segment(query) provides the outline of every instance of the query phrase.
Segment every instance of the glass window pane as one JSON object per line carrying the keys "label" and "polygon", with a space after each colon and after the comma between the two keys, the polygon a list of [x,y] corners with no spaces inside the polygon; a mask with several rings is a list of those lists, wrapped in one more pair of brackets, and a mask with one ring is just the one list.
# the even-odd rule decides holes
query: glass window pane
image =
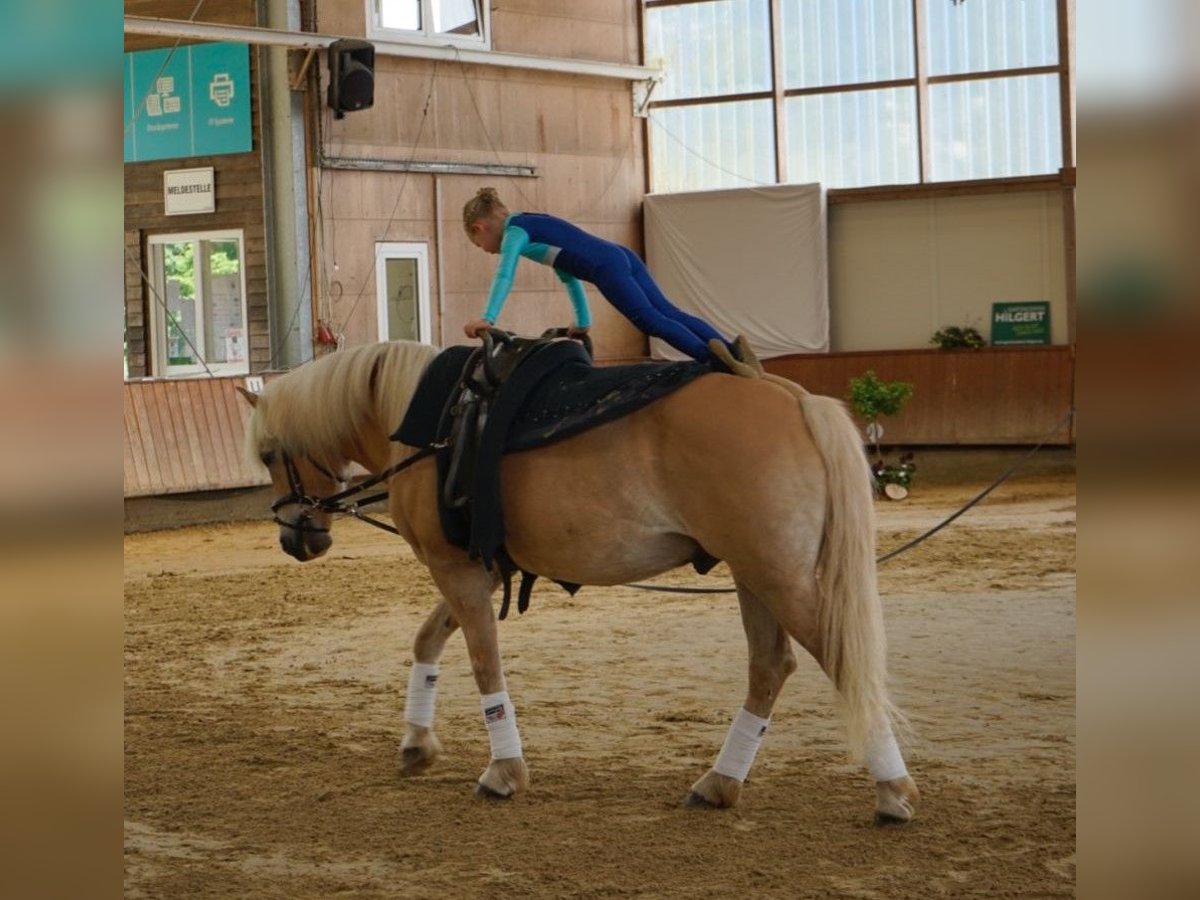
{"label": "glass window pane", "polygon": [[477,0],[432,0],[432,10],[433,28],[436,33],[474,36],[479,34],[479,27],[477,11]]}
{"label": "glass window pane", "polygon": [[1041,75],[1013,78],[931,85],[930,89],[931,179],[937,181],[1003,177],[1052,173],[1061,167],[1062,157],[1058,75]]}
{"label": "glass window pane", "polygon": [[648,65],[663,67],[665,76],[653,97],[658,100],[698,97],[771,90],[769,7],[767,0],[718,0],[696,4],[646,9],[645,53]]}
{"label": "glass window pane", "polygon": [[235,239],[200,240],[201,253],[204,269],[204,309],[207,363],[236,363],[246,361],[246,337],[242,311],[240,253],[239,241]]}
{"label": "glass window pane", "polygon": [[380,0],[380,24],[386,28],[417,31],[421,29],[421,0]]}
{"label": "glass window pane", "polygon": [[793,97],[786,100],[789,181],[798,183],[819,182],[829,188],[856,187],[869,185],[911,183],[919,181],[916,101],[915,88],[890,89]]}
{"label": "glass window pane", "polygon": [[773,105],[769,100],[737,102],[653,109],[650,115],[651,153],[653,180],[652,191],[661,193],[747,186],[775,183]]}
{"label": "glass window pane", "polygon": [[930,76],[1058,64],[1056,14],[1056,0],[971,0],[957,4],[947,1],[928,3],[928,42],[930,54]]}
{"label": "glass window pane", "polygon": [[413,258],[387,258],[385,262],[385,268],[387,307],[387,336],[389,340],[420,340],[418,321],[418,269],[417,260]]}
{"label": "glass window pane", "polygon": [[158,263],[163,279],[162,299],[167,310],[159,310],[165,320],[166,361],[169,366],[182,365],[198,365],[202,345],[200,331],[197,327],[198,317],[198,304],[196,286],[195,243],[189,240],[159,244],[155,253],[160,254]]}
{"label": "glass window pane", "polygon": [[786,88],[803,88],[899,79],[915,77],[912,0],[782,0],[782,36]]}

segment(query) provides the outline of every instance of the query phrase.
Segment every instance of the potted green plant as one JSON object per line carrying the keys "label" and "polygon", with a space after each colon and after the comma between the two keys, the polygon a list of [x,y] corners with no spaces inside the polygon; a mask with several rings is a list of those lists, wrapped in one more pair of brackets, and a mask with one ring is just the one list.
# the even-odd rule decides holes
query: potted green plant
{"label": "potted green plant", "polygon": [[877,490],[892,499],[906,498],[915,469],[912,453],[905,453],[893,464],[884,458],[881,446],[883,427],[879,420],[883,417],[897,415],[914,393],[914,386],[910,383],[899,381],[886,382],[879,379],[871,369],[862,375],[850,380],[849,402],[854,412],[867,422],[866,437],[873,447],[874,457],[871,466]]}
{"label": "potted green plant", "polygon": [[947,326],[936,331],[929,342],[944,350],[964,349],[977,350],[985,346],[986,342],[978,330],[973,327]]}

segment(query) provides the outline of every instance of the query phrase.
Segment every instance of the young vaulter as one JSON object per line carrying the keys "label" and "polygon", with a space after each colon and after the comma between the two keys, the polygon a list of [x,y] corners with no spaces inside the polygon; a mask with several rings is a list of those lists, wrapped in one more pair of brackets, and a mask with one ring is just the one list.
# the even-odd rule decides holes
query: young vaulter
{"label": "young vaulter", "polygon": [[467,323],[463,331],[472,339],[482,330],[494,325],[511,288],[517,262],[522,256],[552,268],[566,287],[576,315],[572,335],[584,334],[590,326],[590,314],[581,280],[594,284],[608,301],[644,333],[659,338],[699,362],[711,361],[710,341],[716,341],[718,358],[728,358],[727,342],[710,324],[673,306],[655,283],[640,258],[628,248],[595,236],[562,219],[543,213],[510,213],[492,187],[481,188],[464,207],[464,227],[473,244],[487,252],[501,256],[482,318]]}

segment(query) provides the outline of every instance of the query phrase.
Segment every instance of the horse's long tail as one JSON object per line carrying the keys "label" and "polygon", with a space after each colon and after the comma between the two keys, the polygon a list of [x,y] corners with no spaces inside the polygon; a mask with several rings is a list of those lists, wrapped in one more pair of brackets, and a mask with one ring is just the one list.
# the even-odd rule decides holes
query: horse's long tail
{"label": "horse's long tail", "polygon": [[860,761],[872,733],[884,727],[903,728],[903,719],[887,697],[886,640],[876,574],[874,503],[870,476],[858,431],[841,401],[809,393],[791,381],[769,374],[766,378],[796,395],[826,470],[827,506],[823,539],[818,561],[818,620],[823,666],[840,692],[845,705],[851,756]]}

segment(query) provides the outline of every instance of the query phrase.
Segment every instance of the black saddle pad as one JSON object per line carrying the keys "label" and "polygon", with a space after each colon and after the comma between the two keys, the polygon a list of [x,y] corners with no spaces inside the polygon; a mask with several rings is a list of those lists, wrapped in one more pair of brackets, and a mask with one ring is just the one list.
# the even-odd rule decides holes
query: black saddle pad
{"label": "black saddle pad", "polygon": [[[713,371],[706,363],[646,363],[613,367],[594,367],[579,343],[562,339],[539,348],[508,378],[493,401],[480,441],[478,460],[472,483],[471,502],[461,510],[445,508],[440,482],[445,478],[450,458],[448,449],[438,453],[439,482],[438,499],[440,518],[448,540],[491,566],[505,539],[500,497],[499,461],[502,455],[549,445],[629,414]],[[391,439],[421,448],[447,437],[439,431],[447,401],[457,392],[467,359],[475,348],[467,346],[445,349],[429,365],[405,417]]]}

